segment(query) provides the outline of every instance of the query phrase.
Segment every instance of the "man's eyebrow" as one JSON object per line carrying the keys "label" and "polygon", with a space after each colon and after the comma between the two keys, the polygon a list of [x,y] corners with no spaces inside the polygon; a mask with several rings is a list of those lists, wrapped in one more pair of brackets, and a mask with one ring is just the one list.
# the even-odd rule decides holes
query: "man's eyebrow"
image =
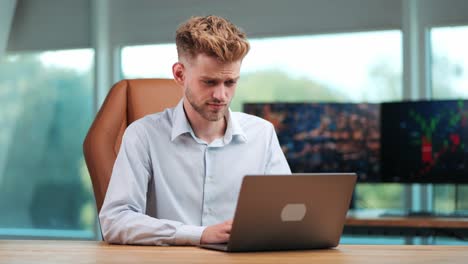
{"label": "man's eyebrow", "polygon": [[227,78],[227,80],[232,80],[236,81],[240,79],[240,76],[237,76],[233,78]]}
{"label": "man's eyebrow", "polygon": [[[218,81],[224,79],[222,78],[210,76],[202,76],[199,78],[206,80],[216,80]],[[227,80],[234,80],[236,81],[240,79],[240,76],[237,76],[233,78],[227,78]]]}
{"label": "man's eyebrow", "polygon": [[204,79],[218,80],[219,78],[211,76],[202,76],[199,78]]}

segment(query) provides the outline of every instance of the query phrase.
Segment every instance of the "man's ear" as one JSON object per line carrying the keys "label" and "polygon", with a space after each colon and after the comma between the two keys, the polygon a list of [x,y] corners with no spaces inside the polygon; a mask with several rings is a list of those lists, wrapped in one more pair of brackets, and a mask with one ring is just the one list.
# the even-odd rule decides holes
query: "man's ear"
{"label": "man's ear", "polygon": [[172,67],[172,68],[174,79],[176,82],[178,84],[183,87],[184,86],[185,74],[185,69],[184,65],[180,62],[176,62]]}

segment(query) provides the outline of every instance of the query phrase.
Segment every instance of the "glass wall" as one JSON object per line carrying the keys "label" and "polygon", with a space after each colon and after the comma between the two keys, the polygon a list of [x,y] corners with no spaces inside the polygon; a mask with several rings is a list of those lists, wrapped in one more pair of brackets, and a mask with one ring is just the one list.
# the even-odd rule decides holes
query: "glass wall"
{"label": "glass wall", "polygon": [[[266,102],[279,101],[296,102],[300,101],[341,102],[378,102],[402,99],[402,66],[401,31],[388,31],[322,35],[312,36],[300,36],[254,39],[250,40],[251,50],[244,60],[241,71],[241,76],[236,95],[232,103],[232,109],[238,111],[242,110],[242,104],[246,102]],[[177,54],[175,44],[161,44],[159,45],[131,46],[122,48],[121,57],[122,78],[172,78],[172,64],[177,61]]]}
{"label": "glass wall", "polygon": [[3,214],[0,218],[0,236],[15,237],[37,236],[42,237],[68,237],[88,239],[95,239],[96,219],[95,207],[90,180],[82,154],[82,143],[93,117],[92,97],[94,52],[90,49],[11,54],[4,56],[0,62],[0,152],[0,210]]}
{"label": "glass wall", "polygon": [[432,63],[432,88],[433,98],[438,99],[456,99],[461,98],[468,99],[468,48],[468,26],[460,26],[456,27],[446,27],[434,28],[430,31],[431,41],[432,55],[431,59]]}
{"label": "glass wall", "polygon": [[[263,102],[365,102],[378,103],[384,101],[402,100],[402,63],[401,32],[397,30],[386,31],[283,37],[256,39],[250,39],[251,50],[244,60],[241,70],[241,77],[231,108],[235,111],[242,111],[244,103]],[[136,46],[124,47],[121,52],[121,66],[123,78],[172,78],[172,64],[177,61],[175,44]],[[354,205],[358,208],[403,208],[403,186],[396,184],[358,184]]]}
{"label": "glass wall", "polygon": [[[432,57],[432,93],[434,99],[461,99],[468,100],[468,48],[468,26],[464,26],[442,27],[432,28],[430,32],[431,39]],[[434,210],[444,212],[450,212],[462,210],[468,210],[468,185],[450,185],[434,185]]]}
{"label": "glass wall", "polygon": [[370,32],[337,34],[259,39],[251,41],[251,50],[243,62],[242,75],[236,97],[233,102],[233,109],[241,110],[241,105],[246,102],[269,102],[273,101],[296,102],[377,102],[402,99],[401,82],[402,63],[401,58],[401,35],[400,31]]}
{"label": "glass wall", "polygon": [[132,78],[173,78],[172,71],[172,66],[177,60],[177,53],[175,44],[160,44],[156,45],[132,46],[123,47],[121,51],[121,65],[122,77],[127,79]]}

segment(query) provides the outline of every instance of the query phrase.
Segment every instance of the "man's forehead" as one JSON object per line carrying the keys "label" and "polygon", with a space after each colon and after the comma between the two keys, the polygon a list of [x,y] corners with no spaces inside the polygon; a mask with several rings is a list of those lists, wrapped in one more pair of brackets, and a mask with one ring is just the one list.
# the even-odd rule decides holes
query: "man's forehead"
{"label": "man's forehead", "polygon": [[188,66],[202,75],[212,76],[210,75],[219,75],[224,77],[227,75],[232,75],[231,78],[237,78],[240,71],[241,61],[227,62],[222,62],[213,57],[203,56],[199,56],[192,61]]}
{"label": "man's forehead", "polygon": [[226,72],[228,73],[222,74],[224,73],[219,74],[215,74],[207,75],[205,74],[200,76],[200,79],[213,80],[221,80],[225,79],[234,80],[238,80],[240,77],[238,73],[237,74]]}
{"label": "man's forehead", "polygon": [[223,61],[218,58],[214,56],[207,55],[203,53],[197,55],[196,56],[189,59],[190,60],[192,64],[196,65],[201,64],[205,65],[222,66],[226,66],[239,63],[241,62],[241,60],[233,61]]}
{"label": "man's forehead", "polygon": [[239,77],[240,73],[240,65],[233,64],[229,64],[215,65],[207,63],[207,64],[203,63],[205,64],[200,64],[194,68],[195,72],[199,75],[203,77],[210,78],[230,78],[234,79]]}

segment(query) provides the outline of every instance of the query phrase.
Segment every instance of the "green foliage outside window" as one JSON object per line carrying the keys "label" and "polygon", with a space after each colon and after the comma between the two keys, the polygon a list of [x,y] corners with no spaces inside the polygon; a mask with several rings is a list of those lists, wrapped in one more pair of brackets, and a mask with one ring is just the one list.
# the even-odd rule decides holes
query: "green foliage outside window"
{"label": "green foliage outside window", "polygon": [[92,120],[92,74],[88,72],[80,73],[76,71],[53,67],[45,67],[41,62],[38,55],[32,54],[7,56],[0,64],[0,119],[2,123],[0,133],[0,210],[4,212],[0,218],[0,228],[25,228],[86,230],[92,230],[95,217],[92,191],[82,157],[82,142]]}

